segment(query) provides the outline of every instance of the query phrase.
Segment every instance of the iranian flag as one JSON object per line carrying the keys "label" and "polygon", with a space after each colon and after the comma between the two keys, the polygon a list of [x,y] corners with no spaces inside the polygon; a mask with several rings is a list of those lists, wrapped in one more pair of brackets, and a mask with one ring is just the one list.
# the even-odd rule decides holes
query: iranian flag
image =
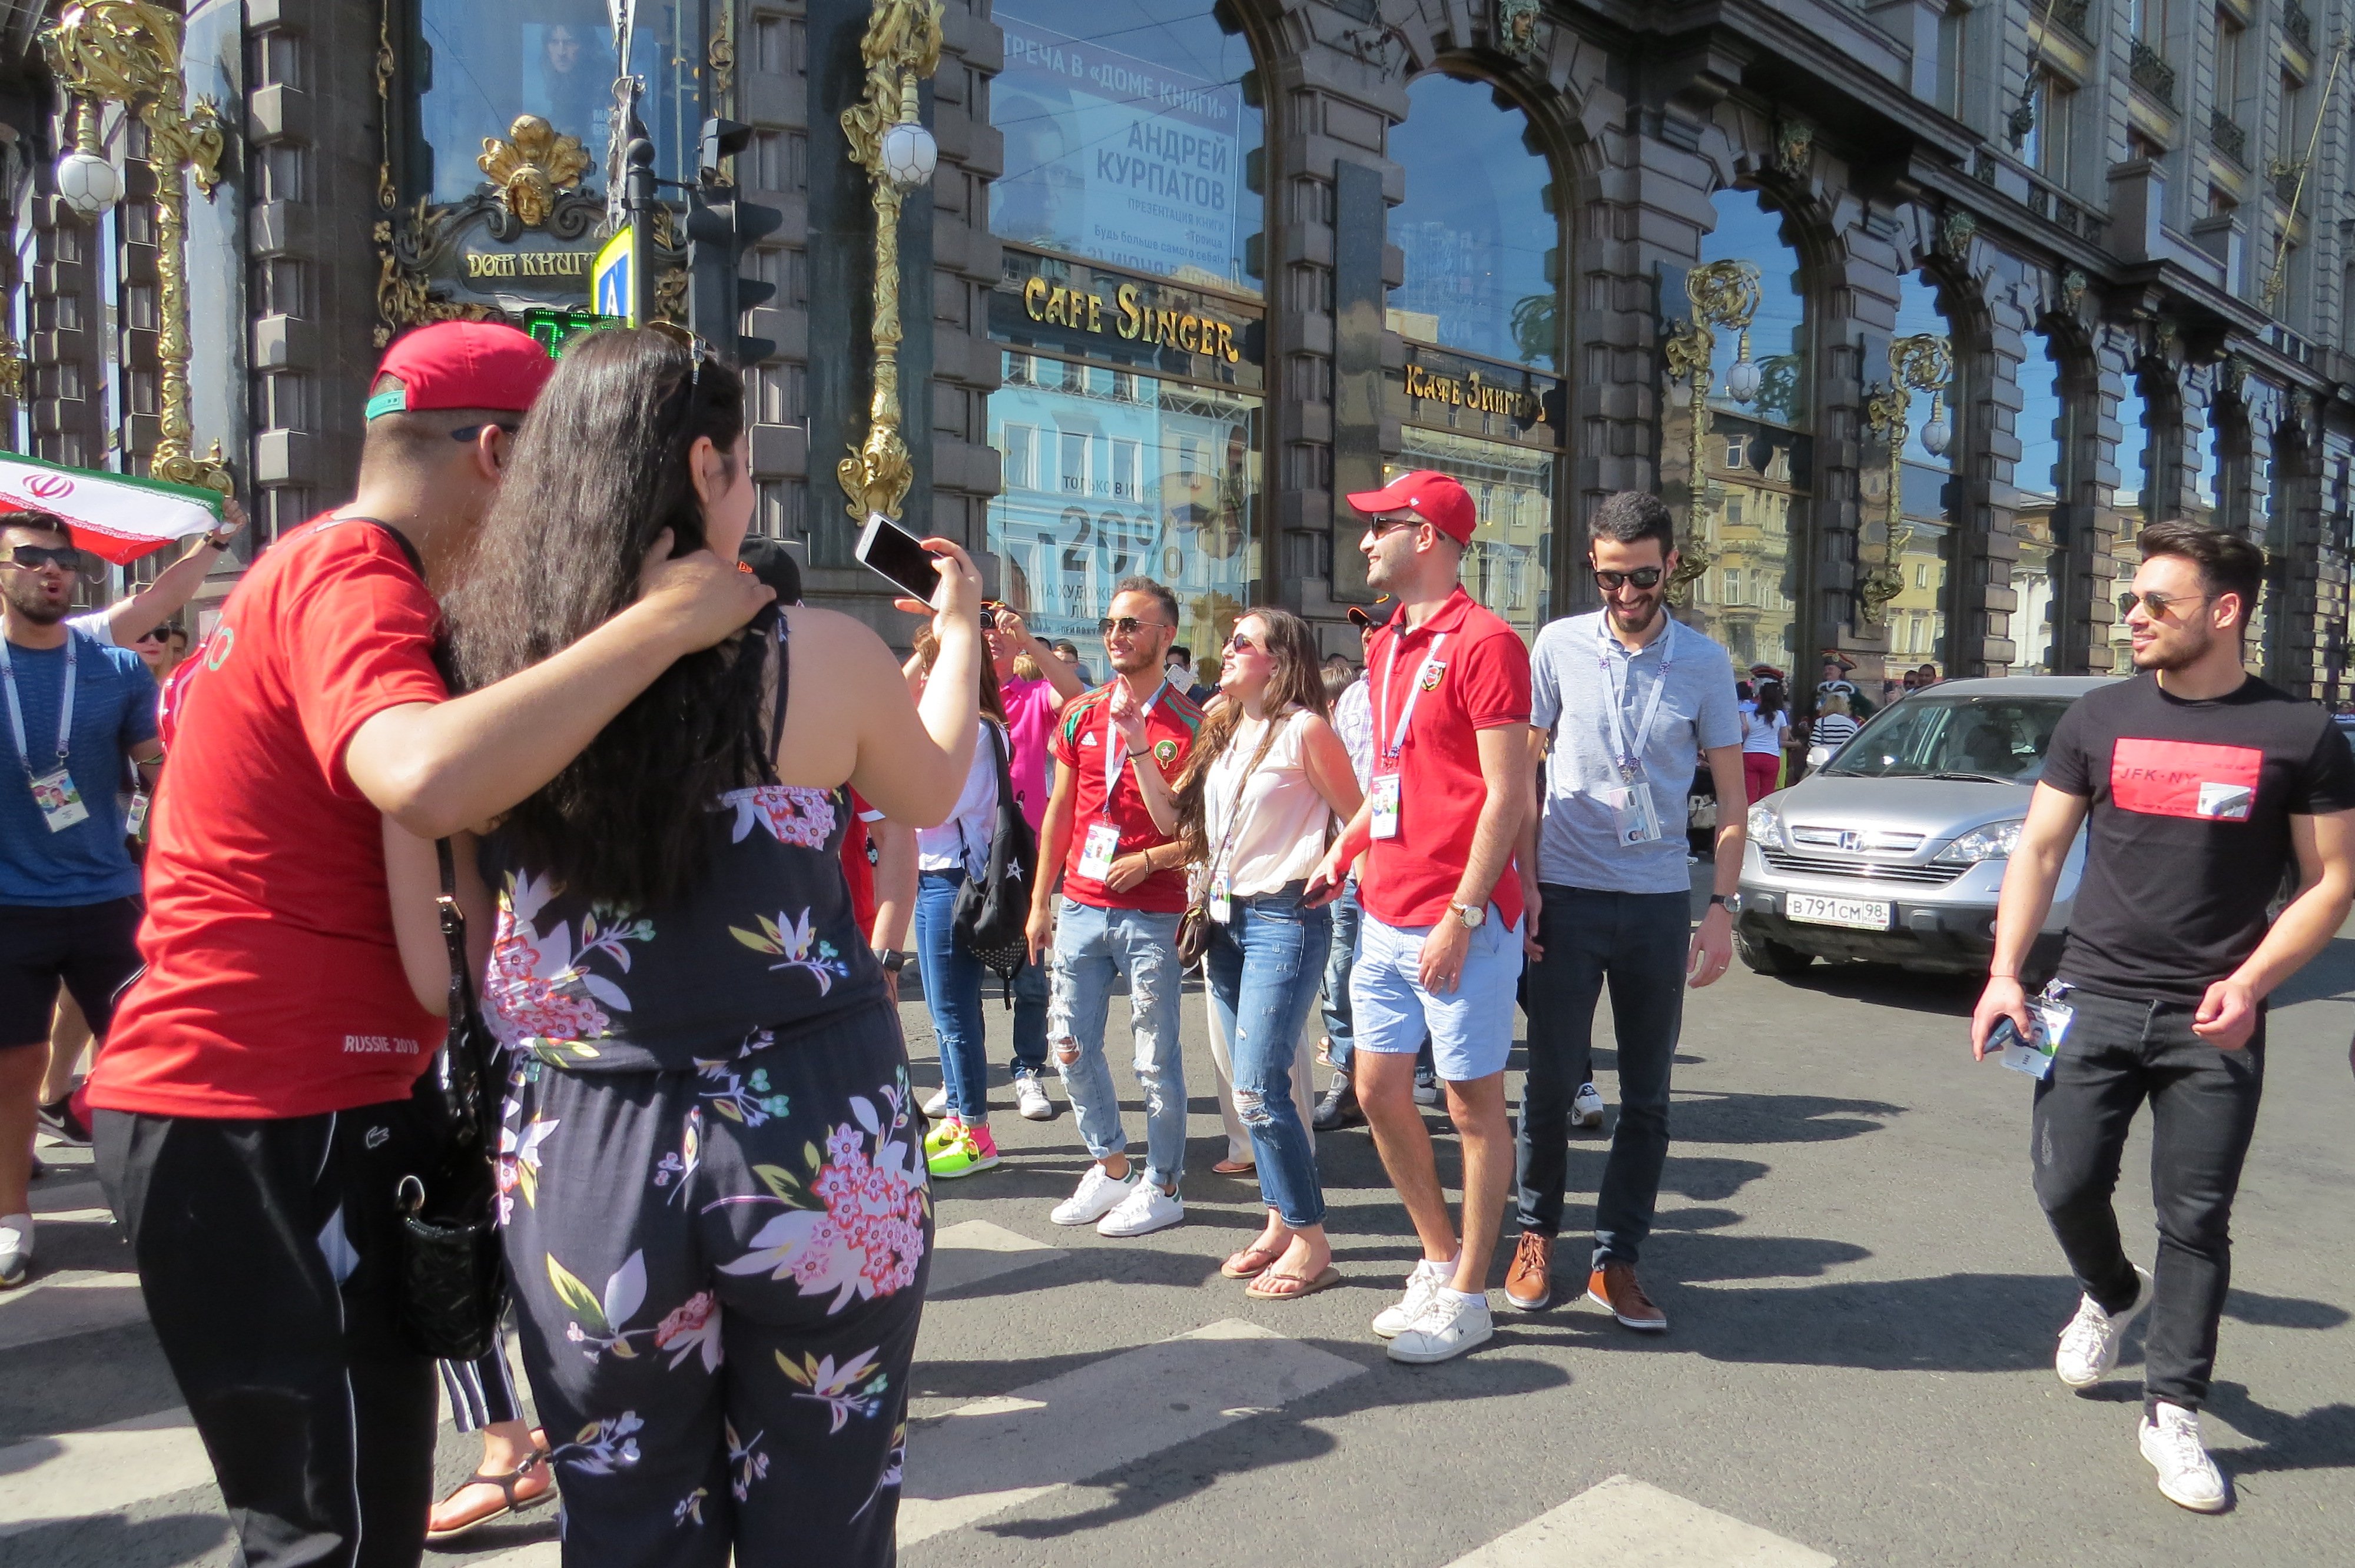
{"label": "iranian flag", "polygon": [[67,521],[75,545],[119,566],[130,563],[179,539],[218,528],[221,521],[221,497],[211,490],[133,476],[64,467],[0,451],[0,509],[48,512]]}

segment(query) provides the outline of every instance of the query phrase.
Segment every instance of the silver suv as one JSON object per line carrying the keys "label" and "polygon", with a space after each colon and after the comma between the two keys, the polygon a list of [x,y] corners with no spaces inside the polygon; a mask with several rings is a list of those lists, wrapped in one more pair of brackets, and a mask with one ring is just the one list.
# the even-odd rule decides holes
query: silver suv
{"label": "silver suv", "polygon": [[[1735,937],[1744,964],[1758,972],[1789,976],[1819,959],[1888,961],[1923,970],[1983,973],[1988,962],[1999,886],[2056,726],[2073,702],[2108,678],[2026,676],[1949,681],[1907,696],[1869,720],[1818,771],[1751,806]],[[2056,962],[2085,854],[2082,831],[2062,870],[2051,913],[2034,948],[2029,971],[2040,984]]]}

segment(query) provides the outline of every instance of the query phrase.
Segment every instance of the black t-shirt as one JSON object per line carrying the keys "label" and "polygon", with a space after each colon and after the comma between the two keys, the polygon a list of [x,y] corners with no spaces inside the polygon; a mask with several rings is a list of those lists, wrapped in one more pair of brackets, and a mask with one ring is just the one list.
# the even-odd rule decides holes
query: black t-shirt
{"label": "black t-shirt", "polygon": [[2052,735],[2041,782],[2090,800],[2088,850],[2060,966],[2061,976],[2097,994],[2194,1001],[2246,959],[2266,934],[2266,907],[2294,861],[2288,818],[2355,810],[2355,753],[2322,708],[2253,678],[2222,699],[2189,702],[2166,694],[2151,674],[2090,691],[2072,706]]}

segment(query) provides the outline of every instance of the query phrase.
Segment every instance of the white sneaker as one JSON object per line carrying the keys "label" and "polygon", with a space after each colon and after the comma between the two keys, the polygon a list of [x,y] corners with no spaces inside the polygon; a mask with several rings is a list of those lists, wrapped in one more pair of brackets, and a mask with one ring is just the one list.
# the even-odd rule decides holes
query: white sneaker
{"label": "white sneaker", "polygon": [[1392,1361],[1419,1364],[1437,1362],[1458,1356],[1493,1337],[1492,1315],[1486,1296],[1468,1299],[1451,1289],[1436,1289],[1419,1319],[1390,1341],[1388,1354]]}
{"label": "white sneaker", "polygon": [[1061,1225],[1073,1226],[1096,1223],[1125,1198],[1137,1183],[1135,1175],[1117,1180],[1111,1177],[1100,1162],[1091,1166],[1071,1197],[1050,1212],[1050,1222]]}
{"label": "white sneaker", "polygon": [[1600,1128],[1604,1121],[1605,1103],[1592,1082],[1581,1085],[1574,1095],[1570,1119],[1572,1126],[1580,1128]]}
{"label": "white sneaker", "polygon": [[1023,1118],[1037,1121],[1051,1120],[1055,1114],[1055,1107],[1039,1078],[1031,1074],[1016,1077],[1014,1084],[1018,1111]]}
{"label": "white sneaker", "polygon": [[1401,1300],[1376,1316],[1370,1326],[1377,1337],[1391,1340],[1414,1325],[1430,1304],[1431,1296],[1453,1277],[1453,1265],[1423,1260],[1412,1270]]}
{"label": "white sneaker", "polygon": [[2126,1330],[2151,1302],[2152,1278],[2147,1271],[2136,1265],[2139,1290],[2134,1304],[2115,1316],[2106,1312],[2089,1296],[2083,1297],[2077,1312],[2062,1331],[2055,1360],[2055,1373],[2065,1385],[2079,1389],[2094,1386],[2115,1368]]}
{"label": "white sneaker", "polygon": [[2139,1426],[2140,1453],[2157,1472],[2158,1489],[2168,1499],[2191,1511],[2219,1513],[2229,1506],[2231,1493],[2226,1481],[2202,1444],[2198,1413],[2161,1401]]}
{"label": "white sneaker", "polygon": [[923,1102],[922,1108],[926,1118],[936,1118],[942,1117],[948,1107],[948,1091],[944,1086]]}
{"label": "white sneaker", "polygon": [[1153,1182],[1133,1178],[1129,1193],[1097,1224],[1099,1234],[1109,1238],[1125,1238],[1144,1235],[1178,1224],[1185,1218],[1182,1199],[1173,1192],[1166,1192]]}
{"label": "white sneaker", "polygon": [[29,1277],[34,1255],[34,1234],[33,1221],[29,1213],[0,1217],[0,1291],[22,1286]]}

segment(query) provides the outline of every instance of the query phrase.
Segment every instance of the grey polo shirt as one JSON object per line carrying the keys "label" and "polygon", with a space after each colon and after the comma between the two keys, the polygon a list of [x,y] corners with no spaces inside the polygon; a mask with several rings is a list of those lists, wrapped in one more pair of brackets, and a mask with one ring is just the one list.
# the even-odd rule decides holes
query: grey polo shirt
{"label": "grey polo shirt", "polygon": [[[1701,751],[1740,744],[1742,736],[1733,672],[1726,649],[1689,626],[1675,625],[1633,653],[1604,628],[1603,611],[1550,621],[1538,635],[1532,655],[1532,725],[1550,735],[1538,860],[1540,882],[1580,888],[1634,893],[1684,893],[1690,885],[1686,856],[1687,799]],[[1610,807],[1599,793],[1619,784],[1607,705],[1620,703],[1622,732],[1639,755],[1662,830],[1661,839],[1632,847],[1618,843]],[[1648,735],[1636,734],[1663,678],[1668,682]]]}

